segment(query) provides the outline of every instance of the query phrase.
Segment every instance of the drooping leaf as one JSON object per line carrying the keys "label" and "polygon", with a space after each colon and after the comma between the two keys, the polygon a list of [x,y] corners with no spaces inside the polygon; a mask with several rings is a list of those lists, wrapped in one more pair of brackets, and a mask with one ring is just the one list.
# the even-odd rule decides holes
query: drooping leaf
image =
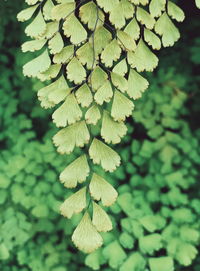
{"label": "drooping leaf", "polygon": [[60,179],[61,183],[63,183],[65,187],[70,188],[75,188],[77,185],[77,183],[83,183],[86,179],[89,174],[90,169],[87,161],[86,155],[82,155],[66,167],[60,175]]}
{"label": "drooping leaf", "polygon": [[91,145],[89,149],[89,154],[94,164],[100,164],[105,171],[113,172],[120,164],[120,160],[121,160],[118,154],[112,149],[99,140],[95,138],[94,138]]}
{"label": "drooping leaf", "polygon": [[68,85],[64,77],[64,76],[59,77],[56,81],[45,87],[44,87],[38,91],[38,98],[41,102],[41,106],[45,107],[43,108],[48,108],[54,106],[54,105],[59,103],[62,101],[70,94],[71,90]]}
{"label": "drooping leaf", "polygon": [[168,13],[170,17],[171,15],[171,18],[177,20],[175,21],[182,22],[185,18],[185,16],[183,10],[174,3],[170,1],[168,1]]}
{"label": "drooping leaf", "polygon": [[106,80],[104,84],[97,90],[94,96],[95,101],[100,105],[104,104],[102,103],[104,102],[108,103],[111,99],[113,95],[112,87],[111,86],[111,82],[110,84],[109,80]]}
{"label": "drooping leaf", "polygon": [[39,5],[34,5],[34,6],[27,8],[18,13],[17,16],[18,21],[23,22],[29,20],[32,16],[36,10],[38,6]]}
{"label": "drooping leaf", "polygon": [[86,83],[82,85],[75,93],[77,100],[78,103],[83,107],[89,107],[93,100],[93,97],[90,89]]}
{"label": "drooping leaf", "polygon": [[96,91],[97,90],[107,81],[108,77],[107,73],[100,67],[98,66],[92,71],[90,81],[92,89]]}
{"label": "drooping leaf", "polygon": [[132,52],[128,52],[128,61],[132,68],[136,68],[138,72],[149,71],[153,71],[156,67],[158,64],[158,59],[156,55],[147,47],[142,39],[141,38],[134,53]]}
{"label": "drooping leaf", "polygon": [[25,31],[26,35],[31,37],[32,38],[36,38],[43,35],[45,32],[46,28],[46,24],[41,11],[39,11],[37,15],[31,23],[26,27]]}
{"label": "drooping leaf", "polygon": [[93,200],[93,213],[92,222],[93,224],[99,232],[106,232],[112,230],[112,223],[109,217],[105,211],[96,203]]}
{"label": "drooping leaf", "polygon": [[163,11],[165,10],[166,0],[151,0],[149,7],[150,13],[153,17],[157,17],[161,16],[162,12]]}
{"label": "drooping leaf", "polygon": [[84,187],[77,192],[72,195],[64,201],[65,202],[61,204],[60,209],[62,215],[68,218],[71,218],[73,215],[74,214],[80,213],[86,206],[86,187]]}
{"label": "drooping leaf", "polygon": [[145,27],[149,29],[153,29],[155,22],[154,18],[152,17],[151,16],[147,11],[140,7],[138,7],[137,10],[136,14],[137,18],[137,19],[141,24],[145,25]]}
{"label": "drooping leaf", "polygon": [[87,211],[82,218],[79,224],[75,230],[72,236],[72,240],[75,245],[82,251],[86,253],[90,253],[94,251],[102,245],[103,241],[102,237],[101,236],[97,231],[94,225],[92,224],[91,219]]}
{"label": "drooping leaf", "polygon": [[109,206],[113,204],[116,201],[118,193],[117,192],[113,187],[112,185],[108,183],[105,179],[98,175],[94,173],[91,180],[89,187],[91,196],[96,200],[99,201],[101,200],[103,206]]}
{"label": "drooping leaf", "polygon": [[51,15],[53,20],[60,21],[62,19],[69,17],[73,11],[75,7],[75,4],[72,0],[71,2],[63,3],[60,4],[55,6],[52,10]]}
{"label": "drooping leaf", "polygon": [[111,73],[111,79],[114,86],[122,92],[123,92],[127,91],[128,87],[128,83],[125,77],[119,74],[112,72]]}
{"label": "drooping leaf", "polygon": [[86,125],[85,121],[81,121],[62,129],[53,137],[53,140],[54,144],[59,148],[56,150],[62,154],[66,153],[67,154],[71,153],[74,149],[76,147],[82,147],[86,144],[88,144],[90,137],[90,135]]}
{"label": "drooping leaf", "polygon": [[128,94],[130,98],[136,99],[141,98],[143,92],[147,89],[149,85],[148,81],[133,69],[130,69],[128,80],[128,85],[127,94]]}
{"label": "drooping leaf", "polygon": [[126,125],[122,122],[117,122],[113,120],[108,111],[104,110],[102,124],[101,131],[101,135],[105,142],[109,144],[112,143],[112,144],[116,144],[120,142],[122,137],[126,134],[127,130],[127,129]]}
{"label": "drooping leaf", "polygon": [[119,121],[125,121],[126,117],[130,116],[131,115],[134,108],[134,106],[131,100],[130,100],[125,96],[119,92],[120,91],[115,90],[113,102],[112,106],[111,115],[114,119],[114,120]]}
{"label": "drooping leaf", "polygon": [[71,81],[73,81],[76,85],[80,84],[85,80],[86,76],[86,72],[84,68],[80,62],[76,57],[73,57],[72,59],[67,66],[66,71],[67,69],[67,78]]}
{"label": "drooping leaf", "polygon": [[74,46],[72,45],[67,45],[69,46],[65,46],[61,51],[61,52],[54,55],[53,60],[54,63],[59,64],[68,63],[71,59],[73,57],[74,51]]}
{"label": "drooping leaf", "polygon": [[82,112],[73,93],[69,95],[66,98],[65,102],[53,113],[52,118],[57,127],[65,127],[68,125],[70,125],[80,120],[82,116]]}
{"label": "drooping leaf", "polygon": [[102,61],[106,66],[107,67],[112,67],[113,63],[113,62],[118,60],[121,54],[121,49],[116,39],[114,39],[106,46],[101,55],[101,59]]}
{"label": "drooping leaf", "polygon": [[80,22],[75,15],[76,14],[72,14],[66,18],[64,23],[63,26],[63,30],[66,37],[69,37],[72,44],[77,45],[81,43],[87,39],[87,33],[83,26]]}
{"label": "drooping leaf", "polygon": [[155,32],[160,35],[162,36],[162,42],[164,47],[173,46],[176,41],[180,38],[180,34],[179,31],[173,23],[169,17],[166,12],[162,14],[162,15],[157,21],[155,25]]}
{"label": "drooping leaf", "polygon": [[158,36],[151,31],[147,29],[145,29],[144,32],[144,39],[148,44],[149,45],[155,50],[160,50],[161,48],[161,42]]}
{"label": "drooping leaf", "polygon": [[50,67],[51,63],[51,61],[47,50],[45,50],[42,54],[30,61],[23,66],[23,72],[25,76],[31,77],[35,77],[40,73],[44,72]]}
{"label": "drooping leaf", "polygon": [[86,123],[89,124],[96,125],[98,121],[101,117],[101,114],[99,109],[97,105],[95,104],[89,108],[86,113],[85,116]]}
{"label": "drooping leaf", "polygon": [[48,44],[50,51],[51,55],[52,54],[60,53],[62,50],[64,46],[64,43],[61,35],[58,31],[56,34],[57,35],[52,36],[54,37],[50,39]]}
{"label": "drooping leaf", "polygon": [[26,51],[33,52],[39,50],[45,45],[46,41],[47,40],[40,39],[42,40],[34,40],[28,41],[22,44],[22,48],[21,46],[23,52],[28,52]]}

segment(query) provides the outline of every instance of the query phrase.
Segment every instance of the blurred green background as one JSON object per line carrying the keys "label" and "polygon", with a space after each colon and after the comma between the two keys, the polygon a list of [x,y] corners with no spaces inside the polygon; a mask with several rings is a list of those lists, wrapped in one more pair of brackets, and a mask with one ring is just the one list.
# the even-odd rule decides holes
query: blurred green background
{"label": "blurred green background", "polygon": [[199,35],[200,23],[200,13],[191,1],[179,1],[188,18],[180,27],[182,39],[172,48],[166,48],[160,54],[160,65],[153,74],[147,74],[151,87],[136,104],[133,118],[128,119],[129,132],[122,144],[116,147],[123,160],[122,166],[113,174],[105,176],[118,189],[119,195],[117,203],[108,210],[113,222],[114,229],[111,233],[103,234],[104,246],[96,252],[89,255],[84,255],[75,249],[71,241],[71,234],[80,216],[76,216],[71,220],[67,220],[60,215],[58,209],[60,204],[70,193],[58,182],[58,175],[68,162],[74,159],[76,154],[67,157],[57,154],[51,140],[57,130],[51,122],[51,111],[41,109],[37,99],[36,92],[43,84],[36,80],[23,78],[22,65],[30,58],[30,54],[21,54],[20,45],[25,39],[23,31],[24,26],[16,22],[16,14],[22,9],[24,0],[0,0],[0,194],[0,271],[77,271],[96,270],[109,271],[113,270],[128,271],[200,271],[200,258],[198,254],[200,243],[200,187],[199,182],[200,150],[200,130],[199,125],[200,105],[200,39]]}

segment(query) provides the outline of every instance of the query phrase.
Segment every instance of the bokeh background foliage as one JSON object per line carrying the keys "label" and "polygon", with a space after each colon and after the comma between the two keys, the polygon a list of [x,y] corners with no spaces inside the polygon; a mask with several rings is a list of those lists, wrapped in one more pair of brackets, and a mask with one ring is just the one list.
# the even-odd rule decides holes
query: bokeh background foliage
{"label": "bokeh background foliage", "polygon": [[71,271],[98,270],[109,271],[113,270],[128,271],[200,271],[200,258],[198,254],[200,239],[199,233],[200,225],[200,203],[199,176],[200,154],[199,146],[200,140],[200,130],[198,126],[200,110],[199,74],[200,56],[198,31],[200,26],[199,13],[190,1],[181,1],[187,18],[181,27],[182,39],[174,48],[163,50],[160,54],[160,65],[153,74],[147,74],[151,87],[136,104],[133,117],[128,120],[129,131],[123,143],[116,147],[123,160],[122,166],[113,174],[107,175],[107,179],[117,188],[119,195],[118,202],[108,210],[113,221],[114,231],[104,234],[104,246],[96,252],[89,255],[85,255],[77,251],[69,238],[80,217],[76,216],[68,221],[59,214],[59,204],[71,193],[58,182],[58,174],[68,162],[74,159],[77,153],[70,156],[57,155],[50,138],[57,132],[50,120],[51,111],[41,109],[36,97],[36,92],[41,86],[40,82],[24,78],[22,74],[22,66],[30,55],[21,55],[20,46],[24,38],[22,27],[16,20],[16,15],[23,5],[23,1],[1,0],[0,5],[0,111],[0,257],[0,271]]}

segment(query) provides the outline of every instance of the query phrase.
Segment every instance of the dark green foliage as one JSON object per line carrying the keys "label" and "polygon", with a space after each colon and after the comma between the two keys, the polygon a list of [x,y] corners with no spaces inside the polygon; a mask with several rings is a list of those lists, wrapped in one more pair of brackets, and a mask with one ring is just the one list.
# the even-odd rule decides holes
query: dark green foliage
{"label": "dark green foliage", "polygon": [[[170,271],[171,257],[175,260],[175,271],[191,270],[200,271],[200,259],[193,260],[199,247],[199,219],[200,211],[199,176],[200,154],[199,148],[200,140],[200,131],[198,127],[199,113],[199,78],[196,74],[198,69],[198,39],[194,39],[193,44],[190,48],[184,48],[182,43],[176,49],[169,49],[166,56],[161,56],[161,63],[155,74],[149,76],[150,88],[140,101],[136,102],[136,109],[133,115],[129,120],[129,132],[125,139],[125,143],[116,150],[121,153],[123,161],[122,166],[113,174],[106,177],[117,188],[119,195],[117,203],[113,205],[109,211],[113,221],[114,227],[113,232],[104,234],[104,246],[98,251],[87,256],[75,250],[70,240],[71,233],[78,221],[77,217],[71,220],[67,220],[61,217],[58,210],[60,204],[69,192],[58,182],[58,175],[66,163],[66,159],[73,160],[75,154],[68,157],[58,155],[50,139],[56,130],[49,120],[50,113],[40,109],[34,90],[41,87],[33,80],[24,78],[21,71],[22,61],[26,62],[19,49],[20,39],[21,34],[18,23],[14,22],[13,17],[20,8],[17,3],[16,7],[8,1],[3,5],[4,11],[9,10],[7,18],[1,26],[0,83],[0,209],[0,271],[7,271],[80,271],[97,270],[108,271],[112,270],[129,271]],[[182,61],[185,57],[186,51],[188,56],[187,63],[187,68],[182,68]],[[193,20],[190,31],[196,28],[196,21]],[[13,30],[10,35],[4,35],[9,29]],[[177,52],[183,52],[181,57]]]}

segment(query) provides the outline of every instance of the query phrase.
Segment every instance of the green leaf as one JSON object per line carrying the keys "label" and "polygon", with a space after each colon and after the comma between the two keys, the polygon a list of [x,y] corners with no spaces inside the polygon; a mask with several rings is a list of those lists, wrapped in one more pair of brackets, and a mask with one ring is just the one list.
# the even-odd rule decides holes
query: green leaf
{"label": "green leaf", "polygon": [[51,55],[52,54],[60,53],[62,50],[64,46],[64,44],[61,34],[58,32],[57,31],[56,35],[52,36],[54,37],[50,39],[48,45]]}
{"label": "green leaf", "polygon": [[111,115],[114,119],[114,120],[119,121],[125,121],[126,117],[130,116],[131,115],[134,108],[134,106],[131,100],[130,100],[125,96],[119,92],[120,91],[115,90],[113,102],[112,106]]}
{"label": "green leaf", "polygon": [[128,90],[128,82],[125,77],[121,75],[113,72],[111,72],[111,79],[114,86],[122,92],[124,92]]}
{"label": "green leaf", "polygon": [[99,248],[98,250],[97,250],[86,256],[85,261],[85,263],[86,265],[94,270],[98,270],[100,269],[100,265],[104,263],[105,261],[104,257],[102,256],[101,251]]}
{"label": "green leaf", "polygon": [[156,234],[147,235],[140,238],[139,239],[139,245],[140,251],[144,254],[148,254],[152,255],[154,251],[156,251],[160,250],[163,246],[162,242],[162,238],[160,234],[158,234],[154,233]]}
{"label": "green leaf", "polygon": [[72,14],[66,18],[64,23],[63,26],[63,30],[66,37],[70,38],[70,42],[75,45],[77,45],[81,43],[87,39],[87,32],[84,28],[83,26],[79,21],[75,15],[76,14]]}
{"label": "green leaf", "polygon": [[51,13],[54,6],[53,2],[51,1],[53,0],[47,0],[43,7],[43,14],[46,21],[47,19],[47,21],[52,19]]}
{"label": "green leaf", "polygon": [[155,25],[155,32],[160,35],[162,36],[162,42],[164,47],[166,47],[173,46],[176,41],[180,38],[180,34],[179,31],[173,23],[169,17],[166,12],[162,14],[162,15],[157,21]]}
{"label": "green leaf", "polygon": [[71,91],[64,77],[65,76],[62,76],[54,82],[47,86],[43,88],[38,91],[38,98],[41,102],[41,106],[45,108],[53,107],[54,106],[64,100]]}
{"label": "green leaf", "polygon": [[148,81],[133,69],[130,69],[128,80],[128,85],[127,94],[128,94],[130,98],[137,99],[142,97],[142,93],[147,89],[149,85]]}
{"label": "green leaf", "polygon": [[104,12],[110,12],[113,8],[114,10],[115,5],[119,3],[119,0],[109,0],[111,1],[103,0],[97,0],[98,5],[106,11]]}
{"label": "green leaf", "polygon": [[114,67],[112,71],[115,73],[116,73],[122,76],[125,76],[126,72],[127,74],[128,69],[126,60],[124,57],[124,59],[117,63]]}
{"label": "green leaf", "polygon": [[102,103],[104,102],[109,103],[113,95],[113,93],[110,81],[108,80],[106,80],[104,84],[97,90],[94,96],[95,101],[100,105],[104,104]]}
{"label": "green leaf", "polygon": [[81,220],[81,221],[75,230],[72,236],[72,240],[78,249],[86,253],[90,253],[94,251],[102,245],[103,241],[103,240],[101,236],[97,231],[93,224],[92,223],[89,215],[88,212],[86,212]]}
{"label": "green leaf", "polygon": [[[103,27],[99,27],[94,33],[94,43],[95,53],[96,57],[100,54],[105,47],[109,44],[112,39],[112,35],[111,34],[107,29],[102,26]],[[91,38],[90,40],[90,44],[92,42]]]}
{"label": "green leaf", "polygon": [[127,129],[126,125],[122,122],[117,122],[113,120],[108,111],[104,110],[103,117],[101,132],[101,135],[105,142],[109,144],[112,143],[112,144],[116,144],[120,142],[122,137],[126,134],[127,130]]}
{"label": "green leaf", "polygon": [[92,30],[99,27],[99,26],[103,25],[104,19],[104,14],[101,10],[97,8],[96,4],[93,2],[89,2],[81,6],[79,12],[79,16],[81,20],[84,24],[87,24],[89,29]]}
{"label": "green leaf", "polygon": [[54,6],[54,8],[52,10],[51,15],[53,20],[59,21],[64,18],[69,17],[70,14],[74,11],[75,7],[75,3],[72,1],[68,3],[64,3]]}
{"label": "green leaf", "polygon": [[84,68],[80,62],[76,57],[73,57],[72,59],[67,66],[66,70],[67,72],[67,78],[71,81],[73,81],[76,85],[80,84],[85,80],[86,76],[86,72]]}
{"label": "green leaf", "polygon": [[99,232],[106,232],[112,230],[112,223],[109,217],[105,211],[96,203],[93,200],[93,213],[92,222],[93,224]]}
{"label": "green leaf", "polygon": [[69,45],[65,47],[60,51],[62,52],[55,54],[53,58],[53,62],[57,64],[61,64],[68,63],[71,59],[73,57],[74,51],[74,47],[73,45]]}
{"label": "green leaf", "polygon": [[56,78],[59,72],[60,72],[61,66],[60,64],[52,64],[46,71],[37,75],[37,78],[41,80],[42,81],[50,80]]}
{"label": "green leaf", "polygon": [[91,145],[89,149],[89,154],[94,164],[100,164],[105,171],[113,172],[120,164],[120,160],[121,160],[118,154],[112,149],[99,140],[95,138],[94,138]]}
{"label": "green leaf", "polygon": [[93,100],[93,97],[90,89],[86,83],[84,84],[79,88],[78,89],[75,93],[76,98],[78,103],[83,107],[89,107],[91,104]]}
{"label": "green leaf", "polygon": [[117,191],[113,188],[113,186],[100,176],[94,173],[91,180],[89,187],[90,193],[93,198],[98,201],[102,201],[103,206],[109,206],[113,204],[116,200],[118,195]]}
{"label": "green leaf", "polygon": [[127,25],[124,30],[124,32],[125,32],[135,40],[138,40],[140,36],[140,29],[139,25],[136,20],[135,18],[131,20]]}
{"label": "green leaf", "polygon": [[113,66],[113,62],[118,60],[120,57],[121,53],[121,49],[116,39],[114,39],[106,46],[101,55],[101,59],[102,61],[106,66],[107,67],[111,67]]}
{"label": "green leaf", "polygon": [[91,44],[88,42],[87,42],[76,51],[76,55],[79,60],[80,61],[82,65],[86,65],[87,69],[92,69],[95,64],[94,55],[93,49]]}
{"label": "green leaf", "polygon": [[82,122],[78,122],[72,125],[62,129],[53,137],[53,141],[56,147],[58,147],[58,152],[60,152],[62,154],[66,153],[67,154],[71,153],[74,149],[76,147],[82,147],[86,144],[88,144],[90,137],[90,135],[86,125],[85,121],[80,121]]}
{"label": "green leaf", "polygon": [[31,37],[32,38],[37,38],[41,36],[45,33],[46,28],[46,24],[41,11],[39,11],[37,15],[34,19],[25,29],[25,31],[26,35]]}
{"label": "green leaf", "polygon": [[132,52],[128,52],[128,62],[131,66],[132,68],[136,68],[138,72],[148,71],[152,71],[151,72],[155,69],[158,64],[158,59],[156,55],[152,53],[150,49],[146,46],[144,42],[141,38],[134,53]]}
{"label": "green leaf", "polygon": [[134,40],[129,34],[124,31],[119,30],[118,29],[117,34],[118,41],[123,50],[130,51],[134,51],[136,48],[136,44]]}
{"label": "green leaf", "polygon": [[161,48],[161,42],[158,36],[151,31],[147,29],[144,29],[144,39],[147,43],[150,46],[155,50],[160,50]]}
{"label": "green leaf", "polygon": [[90,169],[87,161],[86,155],[82,155],[71,163],[72,164],[68,165],[60,175],[60,179],[61,183],[63,183],[65,187],[70,188],[75,188],[77,185],[77,183],[82,183],[85,181],[89,174]]}
{"label": "green leaf", "polygon": [[122,248],[118,242],[119,241],[113,241],[107,246],[103,249],[103,254],[106,259],[108,259],[110,267],[111,267],[115,270],[119,269],[118,268],[123,262],[126,258],[127,257],[125,252]]}
{"label": "green leaf", "polygon": [[52,38],[54,34],[58,31],[59,25],[59,23],[55,21],[53,22],[48,22],[46,25],[46,30],[42,36],[40,37],[43,39],[48,39]]}
{"label": "green leaf", "polygon": [[23,10],[17,14],[17,17],[18,21],[23,22],[29,20],[32,16],[36,10],[38,6],[39,5],[35,5],[35,6],[30,7]]}
{"label": "green leaf", "polygon": [[94,104],[94,105],[89,108],[86,113],[85,116],[86,123],[89,124],[96,125],[98,121],[101,117],[101,114],[99,109],[97,105]]}
{"label": "green leaf", "polygon": [[66,127],[66,126],[74,123],[80,120],[82,116],[82,112],[73,93],[67,96],[65,102],[53,113],[52,118],[57,127]]}
{"label": "green leaf", "polygon": [[162,11],[164,11],[165,10],[166,0],[151,0],[149,7],[150,14],[154,17],[160,17],[162,13]]}
{"label": "green leaf", "polygon": [[95,67],[95,68],[91,74],[91,78],[90,82],[92,87],[92,90],[97,90],[107,81],[108,77],[107,73],[101,68],[99,66]]}
{"label": "green leaf", "polygon": [[77,192],[73,194],[68,198],[61,204],[60,209],[62,215],[68,218],[70,218],[75,214],[80,213],[85,207],[86,209],[86,187],[84,187]]}
{"label": "green leaf", "polygon": [[121,266],[119,270],[120,271],[125,271],[130,270],[135,271],[144,270],[146,263],[145,259],[143,257],[140,253],[136,252],[131,254],[130,255]]}
{"label": "green leaf", "polygon": [[174,3],[170,1],[168,1],[168,15],[171,16],[172,19],[174,19],[179,22],[183,22],[185,18],[185,16],[183,10]]}
{"label": "green leaf", "polygon": [[140,7],[138,7],[137,10],[136,14],[137,20],[147,28],[149,29],[153,29],[155,22],[154,18],[152,17],[151,16],[149,13],[142,8]]}
{"label": "green leaf", "polygon": [[34,59],[30,61],[23,66],[23,74],[26,76],[31,77],[35,77],[40,73],[44,72],[49,68],[51,64],[51,60],[50,58],[47,50],[46,49],[43,53]]}
{"label": "green leaf", "polygon": [[175,270],[174,267],[173,259],[170,257],[160,257],[158,258],[150,258],[149,260],[150,270],[153,271],[161,271],[159,270],[166,271],[173,271]]}
{"label": "green leaf", "polygon": [[45,45],[46,41],[47,40],[42,40],[42,39],[40,40],[34,40],[28,41],[22,44],[22,48],[21,46],[23,52],[33,52],[39,50]]}
{"label": "green leaf", "polygon": [[194,260],[198,253],[197,249],[192,245],[188,243],[183,243],[179,248],[176,254],[176,258],[181,265],[187,266],[191,265],[193,260]]}

